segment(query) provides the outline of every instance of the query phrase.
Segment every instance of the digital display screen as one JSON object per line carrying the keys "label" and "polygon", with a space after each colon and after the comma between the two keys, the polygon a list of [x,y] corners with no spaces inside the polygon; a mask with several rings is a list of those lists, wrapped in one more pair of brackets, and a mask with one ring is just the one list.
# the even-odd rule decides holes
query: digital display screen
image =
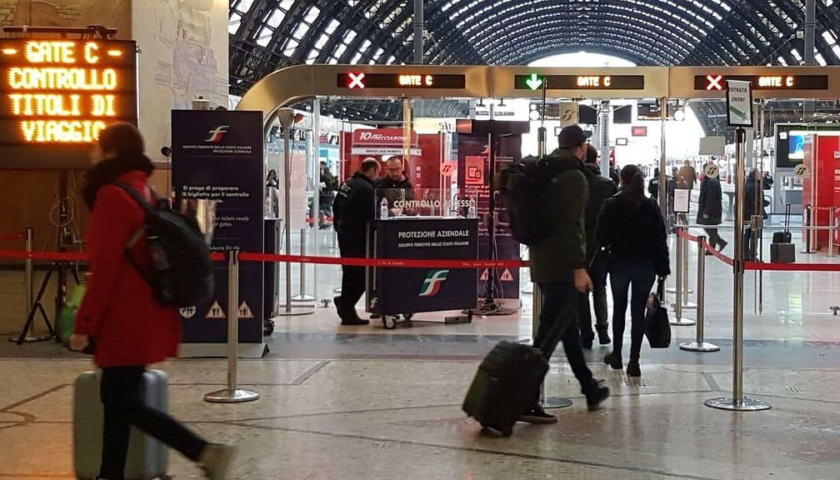
{"label": "digital display screen", "polygon": [[90,146],[98,140],[99,133],[109,124],[120,120],[137,124],[136,48],[134,42],[105,40],[68,40],[0,39],[0,146],[10,153],[0,163],[0,168],[79,168],[80,164],[86,163]]}
{"label": "digital display screen", "polygon": [[516,90],[530,90],[534,91],[542,89],[544,81],[546,90],[643,90],[645,86],[645,75],[551,75],[543,76],[532,74],[530,75],[516,75],[514,81]]}
{"label": "digital display screen", "polygon": [[417,73],[393,74],[372,74],[360,72],[347,72],[337,74],[337,87],[353,90],[379,89],[466,89],[466,76],[449,74],[421,74]]}
{"label": "digital display screen", "polygon": [[717,91],[726,91],[726,80],[748,81],[752,83],[752,90],[827,90],[829,86],[829,79],[828,75],[777,75],[755,76],[727,76],[716,74],[710,74],[706,75],[698,75],[694,77],[694,90]]}
{"label": "digital display screen", "polygon": [[805,147],[806,141],[810,135],[825,132],[836,132],[840,131],[840,125],[825,124],[821,125],[783,124],[775,124],[776,133],[775,146],[775,152],[776,168],[786,168],[793,169],[799,164],[803,163],[805,159]]}

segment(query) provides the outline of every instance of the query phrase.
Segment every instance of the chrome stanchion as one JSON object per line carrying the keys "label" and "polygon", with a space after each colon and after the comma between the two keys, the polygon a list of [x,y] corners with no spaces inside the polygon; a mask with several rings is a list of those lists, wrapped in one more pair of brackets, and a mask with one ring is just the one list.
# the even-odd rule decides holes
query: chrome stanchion
{"label": "chrome stanchion", "polygon": [[687,257],[686,249],[686,245],[683,238],[679,236],[679,232],[683,229],[678,226],[678,235],[676,240],[677,260],[675,303],[674,304],[675,316],[671,319],[670,324],[674,326],[693,326],[696,322],[690,319],[683,317],[683,303],[685,299],[684,290],[686,285],[683,277],[686,275],[686,271],[682,268],[684,265],[684,258]]}
{"label": "chrome stanchion", "polygon": [[704,334],[704,317],[705,295],[705,252],[706,236],[698,236],[698,243],[699,247],[697,263],[697,308],[696,331],[696,341],[688,343],[682,343],[678,346],[683,350],[697,352],[715,352],[720,350],[720,347],[705,341]]}
{"label": "chrome stanchion", "polygon": [[831,206],[829,209],[829,215],[828,224],[830,227],[828,231],[828,255],[832,257],[834,256],[834,235],[836,226],[835,217],[835,207]]}
{"label": "chrome stanchion", "polygon": [[[689,300],[689,294],[695,293],[690,287],[690,265],[689,260],[690,254],[689,241],[687,238],[681,237],[680,239],[683,243],[683,255],[682,259],[683,265],[683,286],[682,293],[683,297],[682,306],[683,310],[693,310],[697,308],[697,304]],[[688,232],[687,228],[683,231],[686,233]]]}
{"label": "chrome stanchion", "polygon": [[[732,398],[716,398],[705,401],[705,405],[711,408],[734,411],[757,411],[771,409],[770,405],[762,401],[744,397],[743,392],[743,327],[744,285],[744,208],[737,208],[735,226],[735,256],[733,264],[734,280],[733,297],[734,301],[733,324],[733,391]],[[744,140],[745,132],[744,128],[737,128],[736,133],[736,198],[743,199],[744,195],[745,174],[744,169]]]}
{"label": "chrome stanchion", "polygon": [[[532,300],[533,301],[532,308],[532,325],[533,330],[532,335],[535,339],[539,329],[542,306],[542,295],[538,285],[532,282],[533,295]],[[571,406],[573,403],[570,399],[559,397],[546,397],[545,381],[540,385],[540,395],[539,400],[540,406],[544,409],[557,409]],[[567,328],[577,328],[574,324]]]}
{"label": "chrome stanchion", "polygon": [[811,254],[816,252],[811,250],[812,242],[812,234],[816,234],[815,230],[811,229],[812,211],[811,205],[806,205],[803,211],[803,232],[804,238],[805,250],[799,253],[806,254]]}
{"label": "chrome stanchion", "polygon": [[228,251],[228,372],[226,389],[206,394],[204,400],[211,403],[242,403],[258,400],[261,394],[249,390],[239,389],[237,383],[238,368],[239,304],[239,250]]}
{"label": "chrome stanchion", "polygon": [[[315,303],[315,297],[306,293],[306,263],[300,263],[299,294],[291,298],[291,301],[296,302],[306,302]],[[306,228],[302,228],[300,235],[300,257],[306,257]]]}

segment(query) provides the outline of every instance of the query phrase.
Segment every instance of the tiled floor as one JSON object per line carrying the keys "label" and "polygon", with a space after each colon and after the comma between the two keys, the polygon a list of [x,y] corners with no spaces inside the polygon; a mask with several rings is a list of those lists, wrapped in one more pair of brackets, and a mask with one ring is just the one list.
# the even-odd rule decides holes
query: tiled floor
{"label": "tiled floor", "polygon": [[[239,382],[263,394],[258,402],[229,406],[204,403],[203,395],[224,386],[226,363],[221,360],[177,360],[163,366],[170,374],[171,412],[210,439],[239,445],[233,478],[310,480],[437,479],[840,479],[840,320],[827,307],[840,303],[840,278],[835,274],[765,273],[763,314],[755,313],[753,277],[747,276],[745,324],[745,393],[770,402],[774,409],[757,413],[731,413],[705,408],[703,401],[732,392],[732,282],[729,268],[710,258],[707,263],[706,338],[722,347],[719,353],[698,354],[680,351],[675,344],[693,338],[694,327],[674,327],[675,345],[664,351],[643,351],[643,377],[637,381],[608,369],[598,360],[608,349],[598,346],[588,356],[592,369],[614,392],[601,411],[588,412],[561,352],[555,356],[547,381],[548,394],[573,398],[575,405],[558,411],[560,424],[549,426],[518,425],[511,439],[487,435],[461,412],[460,403],[481,356],[499,339],[527,340],[531,337],[530,296],[524,295],[521,312],[508,317],[476,317],[471,325],[420,324],[387,332],[378,323],[367,327],[339,327],[333,309],[318,307],[313,315],[277,319],[277,331],[269,342],[272,352],[265,359],[240,361]],[[0,479],[72,478],[72,381],[89,366],[88,361],[48,344],[17,346],[0,341]],[[201,478],[199,470],[173,454],[170,472],[176,479]],[[319,296],[328,297],[338,280],[334,270],[319,269]],[[442,314],[421,314],[417,318],[440,322]],[[831,262],[832,258],[808,256],[801,260]]]}

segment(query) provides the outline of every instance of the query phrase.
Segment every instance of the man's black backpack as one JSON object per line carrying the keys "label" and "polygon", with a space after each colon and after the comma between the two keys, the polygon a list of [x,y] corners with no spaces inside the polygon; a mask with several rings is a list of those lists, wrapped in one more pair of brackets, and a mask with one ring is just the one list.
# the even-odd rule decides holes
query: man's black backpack
{"label": "man's black backpack", "polygon": [[[123,184],[115,184],[133,198],[144,210],[146,217],[144,228],[131,238],[125,250],[126,259],[148,282],[156,299],[161,305],[181,308],[205,306],[212,298],[214,291],[213,269],[208,246],[195,219],[172,210],[167,201],[159,199],[152,193],[155,204],[150,203],[130,186]],[[151,271],[144,271],[131,253],[131,248],[141,235],[145,235],[151,256]]]}
{"label": "man's black backpack", "polygon": [[575,168],[582,169],[578,161],[566,161],[559,159],[536,159],[531,157],[502,169],[499,173],[497,187],[508,212],[511,233],[515,240],[528,246],[535,246],[549,237],[554,226],[551,217],[551,210],[557,206],[549,206],[551,194],[549,186],[553,177],[567,170]]}

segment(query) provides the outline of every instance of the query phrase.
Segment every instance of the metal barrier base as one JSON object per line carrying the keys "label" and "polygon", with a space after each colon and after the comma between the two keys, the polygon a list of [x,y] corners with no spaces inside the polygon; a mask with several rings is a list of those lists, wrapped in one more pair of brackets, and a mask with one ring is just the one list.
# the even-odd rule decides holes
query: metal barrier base
{"label": "metal barrier base", "polygon": [[218,403],[227,404],[244,403],[258,400],[261,397],[259,393],[243,389],[231,390],[226,389],[204,395],[204,400],[210,403]]}
{"label": "metal barrier base", "polygon": [[301,294],[303,295],[298,295],[291,298],[292,302],[315,302],[315,297],[311,295],[305,294]]}
{"label": "metal barrier base", "polygon": [[573,405],[572,400],[560,397],[548,397],[540,401],[540,406],[544,409],[557,409],[569,407]]}
{"label": "metal barrier base", "polygon": [[[23,338],[23,343],[37,343],[53,340],[56,336],[47,334],[42,335],[28,335]],[[11,336],[8,339],[9,342],[17,343],[19,339],[20,333],[16,333]]]}
{"label": "metal barrier base", "polygon": [[675,326],[692,326],[696,325],[696,321],[691,319],[685,318],[679,318],[675,317],[670,320],[670,325]]}
{"label": "metal barrier base", "polygon": [[[677,292],[675,287],[667,287],[666,289],[666,293],[674,294]],[[689,289],[688,292],[689,294],[693,294],[694,292],[694,290],[693,289]]]}
{"label": "metal barrier base", "polygon": [[685,309],[693,310],[697,309],[697,304],[693,302],[685,302],[684,304],[683,302],[682,308]]}
{"label": "metal barrier base", "polygon": [[707,400],[704,404],[709,407],[721,410],[736,411],[762,411],[771,409],[773,407],[765,402],[744,397],[739,400],[731,398],[718,398]]}
{"label": "metal barrier base", "polygon": [[696,352],[715,352],[720,351],[720,347],[710,343],[706,342],[698,342],[694,342],[686,343],[681,343],[678,347],[682,350]]}
{"label": "metal barrier base", "polygon": [[302,316],[314,314],[315,310],[315,306],[311,305],[307,307],[294,307],[289,311],[285,311],[285,305],[281,305],[279,311],[274,316],[281,317]]}

